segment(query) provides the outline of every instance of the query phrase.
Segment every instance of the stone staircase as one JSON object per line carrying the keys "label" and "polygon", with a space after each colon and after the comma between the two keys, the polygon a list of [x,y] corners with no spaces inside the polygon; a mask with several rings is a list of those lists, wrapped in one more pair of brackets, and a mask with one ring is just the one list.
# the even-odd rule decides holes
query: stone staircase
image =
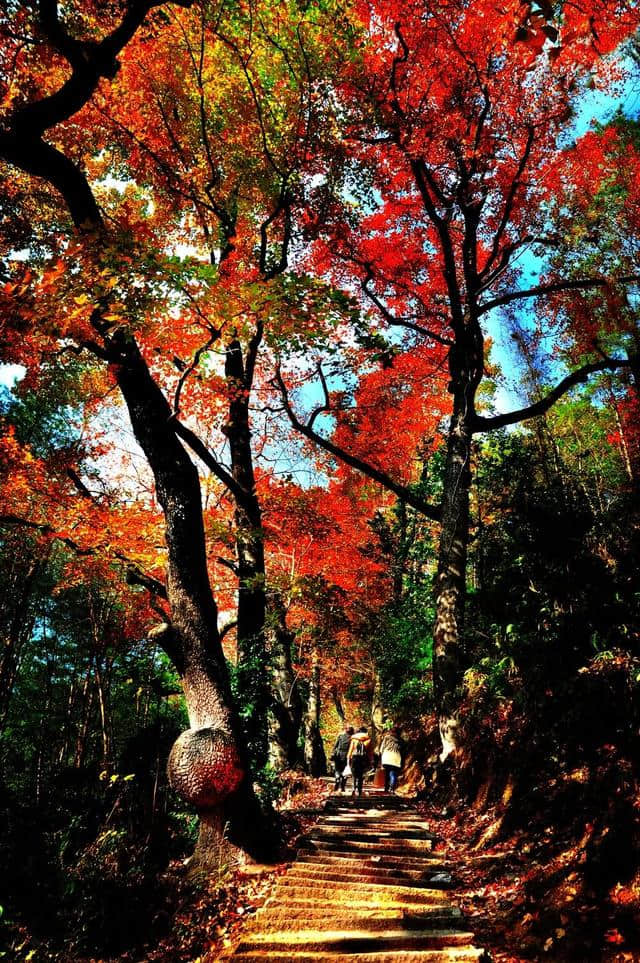
{"label": "stone staircase", "polygon": [[412,806],[395,796],[386,796],[371,789],[362,799],[333,795],[328,802],[325,812],[301,846],[296,860],[278,882],[271,897],[248,923],[235,950],[223,958],[239,963],[257,960],[348,963],[478,963],[490,958],[473,944],[473,935],[465,926],[461,911],[449,901],[445,888],[451,883],[450,864],[432,854],[434,836]]}

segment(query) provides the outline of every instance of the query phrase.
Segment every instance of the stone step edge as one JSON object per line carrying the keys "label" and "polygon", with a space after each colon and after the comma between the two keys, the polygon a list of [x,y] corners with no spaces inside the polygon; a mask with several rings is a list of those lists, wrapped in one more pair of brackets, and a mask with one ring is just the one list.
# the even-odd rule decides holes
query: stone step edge
{"label": "stone step edge", "polygon": [[[281,898],[286,894],[280,894],[279,899],[283,907],[294,909],[301,909],[306,906],[321,908],[328,912],[335,906],[336,900],[334,896],[330,898],[320,898],[310,895],[306,896],[294,891],[286,895],[286,901]],[[420,903],[399,899],[394,899],[385,903],[385,909],[409,912],[427,909],[437,910],[447,906],[446,899],[434,900],[430,902]],[[366,897],[358,900],[346,901],[342,900],[340,905],[350,913],[352,910],[365,909],[371,909],[371,899]]]}
{"label": "stone step edge", "polygon": [[269,917],[260,917],[256,915],[248,920],[246,929],[242,931],[251,934],[258,932],[278,932],[290,925],[296,932],[322,923],[326,932],[340,932],[350,934],[356,932],[366,931],[383,935],[387,932],[401,932],[408,934],[415,932],[433,932],[439,934],[443,931],[455,929],[457,933],[466,921],[458,916],[434,915],[429,919],[405,917],[399,915],[383,917],[360,916],[356,914],[339,918],[303,915],[296,917],[291,914]]}
{"label": "stone step edge", "polygon": [[381,879],[396,875],[402,878],[423,881],[430,876],[441,875],[445,873],[453,878],[451,871],[453,867],[445,867],[441,864],[436,863],[423,867],[406,867],[400,863],[390,866],[382,865],[378,862],[369,862],[362,860],[355,861],[351,864],[325,861],[325,862],[301,860],[292,863],[287,870],[287,874],[298,871],[312,875],[318,875],[322,873],[337,874],[348,879],[352,873],[359,874],[377,874]]}
{"label": "stone step edge", "polygon": [[377,866],[388,868],[399,866],[418,870],[423,866],[429,867],[434,866],[442,867],[443,869],[452,868],[456,865],[453,861],[430,855],[418,856],[396,856],[392,854],[371,854],[366,851],[342,855],[341,853],[329,850],[311,850],[299,848],[297,852],[297,858],[291,865],[309,864],[314,865],[323,865],[327,864]]}
{"label": "stone step edge", "polygon": [[[281,888],[287,892],[294,890],[315,890],[319,892],[330,892],[338,894],[343,894],[345,888],[340,881],[313,879],[309,880],[309,885],[305,885],[305,877],[285,876],[280,878],[276,885],[277,889]],[[405,895],[415,898],[415,902],[421,902],[423,897],[428,901],[427,897],[431,895],[441,896],[445,891],[438,887],[414,887],[401,884],[388,884],[381,887],[390,895]],[[381,895],[380,884],[367,881],[354,881],[349,886],[349,892],[357,895],[367,893],[378,899]]]}
{"label": "stone step edge", "polygon": [[372,932],[365,929],[355,930],[343,930],[331,928],[327,930],[317,930],[313,929],[292,931],[280,930],[269,933],[247,933],[247,938],[242,939],[239,948],[251,945],[268,945],[276,943],[283,946],[298,946],[303,948],[306,943],[321,943],[323,948],[338,944],[346,950],[352,944],[374,943],[384,949],[391,942],[397,943],[402,942],[413,944],[424,942],[439,944],[430,948],[444,948],[448,946],[469,946],[473,945],[474,933],[468,930],[414,930],[392,929],[380,932]]}
{"label": "stone step edge", "polygon": [[284,879],[305,881],[310,885],[316,883],[321,885],[325,883],[342,883],[349,884],[353,883],[368,884],[383,888],[389,886],[393,887],[402,886],[416,890],[433,889],[445,890],[451,888],[453,881],[436,881],[426,878],[420,878],[404,877],[400,875],[384,875],[373,870],[368,873],[355,871],[351,874],[345,873],[341,874],[328,872],[316,873],[302,872],[290,870]]}
{"label": "stone step edge", "polygon": [[489,963],[490,958],[484,950],[473,947],[468,949],[435,950],[415,950],[357,954],[355,958],[353,954],[316,952],[299,952],[293,951],[288,954],[285,961],[279,951],[258,950],[234,954],[232,958],[236,963],[247,963],[259,959],[271,959],[286,963],[292,960],[302,963],[315,963],[330,960],[336,963],[485,963]]}

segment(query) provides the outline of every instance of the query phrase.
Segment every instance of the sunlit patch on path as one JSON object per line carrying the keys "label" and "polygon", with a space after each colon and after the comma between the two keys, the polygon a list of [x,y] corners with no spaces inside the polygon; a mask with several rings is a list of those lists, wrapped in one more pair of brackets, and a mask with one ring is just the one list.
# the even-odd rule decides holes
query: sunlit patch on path
{"label": "sunlit patch on path", "polygon": [[370,791],[361,799],[337,795],[331,796],[324,814],[301,845],[294,863],[278,882],[269,900],[246,927],[235,950],[224,958],[238,963],[261,959],[284,961],[350,961],[360,963],[472,963],[489,959],[482,949],[473,946],[473,933],[468,930],[460,910],[450,900],[446,891],[452,881],[453,865],[433,853],[434,835],[412,806],[399,798]]}

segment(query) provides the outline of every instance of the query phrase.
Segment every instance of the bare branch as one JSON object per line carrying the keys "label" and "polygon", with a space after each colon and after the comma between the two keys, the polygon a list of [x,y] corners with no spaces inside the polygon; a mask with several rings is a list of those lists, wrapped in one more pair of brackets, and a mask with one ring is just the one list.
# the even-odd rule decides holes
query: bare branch
{"label": "bare branch", "polygon": [[125,580],[127,584],[131,586],[136,585],[143,587],[153,595],[166,601],[168,598],[166,586],[159,580],[142,571],[138,566],[129,563],[125,575]]}
{"label": "bare branch", "polygon": [[587,380],[591,374],[606,370],[615,370],[625,367],[631,367],[631,361],[627,359],[617,359],[607,358],[604,360],[587,364],[564,378],[540,400],[530,405],[512,412],[489,417],[474,415],[471,419],[471,428],[474,433],[496,430],[511,424],[515,424],[543,414],[551,408],[555,402],[573,387]]}
{"label": "bare branch", "polygon": [[227,559],[219,555],[216,559],[217,563],[231,570],[235,575],[239,574],[237,563],[230,559]]}
{"label": "bare branch", "polygon": [[492,247],[486,262],[479,274],[480,279],[486,278],[499,253],[501,241],[507,228],[512,214],[517,192],[521,184],[521,180],[527,165],[533,145],[535,136],[535,129],[532,124],[527,130],[527,139],[514,177],[510,186],[499,225],[494,235]]}
{"label": "bare branch", "polygon": [[176,388],[174,399],[173,411],[176,416],[179,414],[180,396],[185,383],[187,379],[197,367],[203,354],[211,348],[220,335],[220,331],[216,330],[212,334],[206,343],[198,348],[194,354],[192,362],[183,370]]}

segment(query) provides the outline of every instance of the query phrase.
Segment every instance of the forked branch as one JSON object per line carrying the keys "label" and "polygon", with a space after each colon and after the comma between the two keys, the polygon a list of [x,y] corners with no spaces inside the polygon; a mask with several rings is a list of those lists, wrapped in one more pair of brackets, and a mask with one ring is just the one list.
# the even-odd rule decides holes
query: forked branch
{"label": "forked branch", "polygon": [[313,427],[316,418],[323,412],[329,413],[331,409],[328,402],[328,393],[325,381],[323,388],[326,402],[315,409],[308,422],[302,422],[295,413],[291,404],[288,391],[282,375],[281,368],[277,366],[274,381],[281,395],[284,409],[291,424],[298,432],[322,449],[392,492],[402,501],[433,521],[441,521],[441,509],[422,498],[408,486],[395,481],[385,472],[344,449],[317,432]]}

